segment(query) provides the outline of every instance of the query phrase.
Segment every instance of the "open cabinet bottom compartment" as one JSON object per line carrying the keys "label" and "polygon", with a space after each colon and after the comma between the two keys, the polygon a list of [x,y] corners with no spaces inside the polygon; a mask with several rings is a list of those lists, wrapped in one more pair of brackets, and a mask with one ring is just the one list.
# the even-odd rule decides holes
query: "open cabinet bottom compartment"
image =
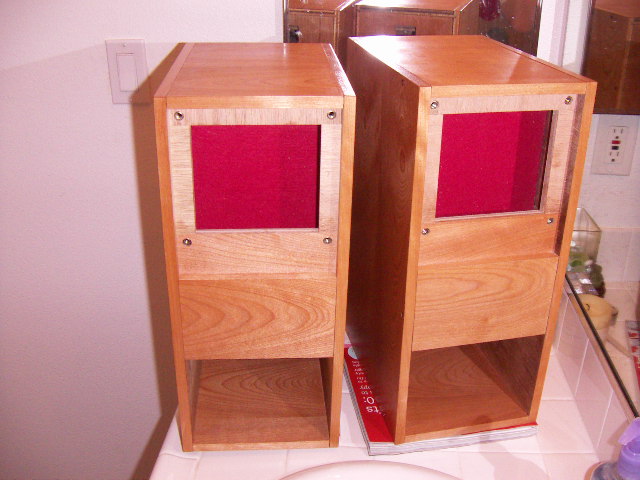
{"label": "open cabinet bottom compartment", "polygon": [[194,362],[193,374],[196,381],[192,386],[194,408],[193,429],[194,450],[262,449],[269,448],[312,448],[329,446],[329,429],[321,369],[321,359],[313,358],[295,359],[203,360]]}
{"label": "open cabinet bottom compartment", "polygon": [[530,416],[544,336],[533,336],[513,339],[412,352],[407,410],[406,435],[407,442],[514,426],[531,422]]}

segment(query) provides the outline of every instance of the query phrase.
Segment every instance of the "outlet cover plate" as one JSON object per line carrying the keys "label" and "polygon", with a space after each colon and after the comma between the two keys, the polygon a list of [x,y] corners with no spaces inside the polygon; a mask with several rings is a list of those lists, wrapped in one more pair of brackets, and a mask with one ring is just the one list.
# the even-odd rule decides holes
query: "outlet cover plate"
{"label": "outlet cover plate", "polygon": [[[631,171],[632,161],[634,155],[636,138],[638,133],[638,116],[630,115],[598,115],[597,135],[593,151],[591,174],[629,176]],[[612,138],[611,134],[613,127],[625,127],[626,130],[624,136],[623,143],[620,148],[620,156],[613,163],[610,158],[611,142]]]}

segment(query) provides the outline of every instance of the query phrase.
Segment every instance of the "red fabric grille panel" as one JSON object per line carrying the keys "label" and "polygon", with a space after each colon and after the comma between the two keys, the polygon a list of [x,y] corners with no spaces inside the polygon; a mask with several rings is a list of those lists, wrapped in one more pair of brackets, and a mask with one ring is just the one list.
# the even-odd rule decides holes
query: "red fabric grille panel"
{"label": "red fabric grille panel", "polygon": [[550,111],[526,111],[444,115],[436,213],[436,217],[443,217],[533,210],[539,208],[543,170],[549,137]]}
{"label": "red fabric grille panel", "polygon": [[318,228],[319,159],[320,155],[320,125],[243,125],[217,126],[191,126],[196,229],[310,228]]}

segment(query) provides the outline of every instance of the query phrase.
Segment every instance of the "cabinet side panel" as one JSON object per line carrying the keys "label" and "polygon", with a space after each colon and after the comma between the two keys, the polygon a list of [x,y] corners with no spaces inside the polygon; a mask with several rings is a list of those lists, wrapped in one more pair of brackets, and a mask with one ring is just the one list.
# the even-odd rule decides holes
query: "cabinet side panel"
{"label": "cabinet side panel", "polygon": [[368,372],[375,394],[386,413],[386,419],[397,441],[403,441],[406,409],[406,391],[400,391],[401,377],[408,374],[408,357],[410,346],[405,344],[404,305],[406,286],[408,247],[416,142],[416,131],[419,96],[419,88],[372,57],[350,41],[349,59],[349,76],[357,96],[355,161],[347,330],[359,356],[366,363],[369,358]]}
{"label": "cabinet side panel", "polygon": [[175,234],[174,225],[171,187],[168,140],[168,131],[166,121],[166,98],[154,98],[156,140],[160,189],[165,258],[171,322],[173,349],[179,407],[179,423],[183,449],[187,451],[193,450],[192,423],[193,413],[189,396],[190,391],[187,368],[185,364],[182,334],[182,325],[178,279],[178,269],[174,238]]}
{"label": "cabinet side panel", "polygon": [[457,29],[455,33],[461,35],[476,35],[480,33],[479,18],[479,8],[480,0],[472,0],[459,12]]}
{"label": "cabinet side panel", "polygon": [[563,214],[558,228],[557,249],[559,253],[559,260],[550,307],[549,320],[543,347],[531,414],[536,416],[541,397],[543,385],[556,326],[570,249],[571,238],[574,225],[583,175],[596,89],[596,83],[592,82],[587,85],[586,94],[577,96],[576,101],[576,114],[571,129],[573,133],[569,150],[569,164],[567,168],[567,175],[564,185],[564,193],[562,201],[562,210]]}
{"label": "cabinet side panel", "polygon": [[355,12],[356,10],[354,5],[349,5],[342,9],[338,14],[337,23],[336,44],[335,46],[337,55],[343,65],[347,65],[347,44],[348,38],[355,35]]}

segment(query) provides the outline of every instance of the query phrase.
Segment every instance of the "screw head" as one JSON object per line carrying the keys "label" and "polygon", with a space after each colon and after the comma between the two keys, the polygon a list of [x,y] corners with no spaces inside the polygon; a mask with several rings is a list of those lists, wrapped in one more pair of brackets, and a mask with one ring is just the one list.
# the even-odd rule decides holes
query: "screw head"
{"label": "screw head", "polygon": [[332,119],[336,118],[336,113],[335,111],[331,111],[327,113],[327,118]]}
{"label": "screw head", "polygon": [[186,239],[183,239],[182,243],[186,246],[191,246],[192,244],[192,240],[188,238],[184,238]]}
{"label": "screw head", "polygon": [[421,234],[424,235],[428,235],[426,234],[430,233],[430,229],[428,228],[424,228],[421,230]]}
{"label": "screw head", "polygon": [[547,224],[552,224],[554,222],[554,218],[548,218],[547,220]]}
{"label": "screw head", "polygon": [[433,110],[437,109],[439,106],[439,102],[437,101],[433,101],[432,103],[431,101],[430,108]]}
{"label": "screw head", "polygon": [[182,112],[178,111],[177,110],[174,114],[174,118],[179,121],[183,120],[184,118],[184,114]]}
{"label": "screw head", "polygon": [[332,238],[330,237],[326,237],[323,239],[323,243],[326,244],[331,244],[332,242]]}
{"label": "screw head", "polygon": [[565,104],[568,105],[572,103],[573,99],[571,96],[567,96],[564,101]]}

